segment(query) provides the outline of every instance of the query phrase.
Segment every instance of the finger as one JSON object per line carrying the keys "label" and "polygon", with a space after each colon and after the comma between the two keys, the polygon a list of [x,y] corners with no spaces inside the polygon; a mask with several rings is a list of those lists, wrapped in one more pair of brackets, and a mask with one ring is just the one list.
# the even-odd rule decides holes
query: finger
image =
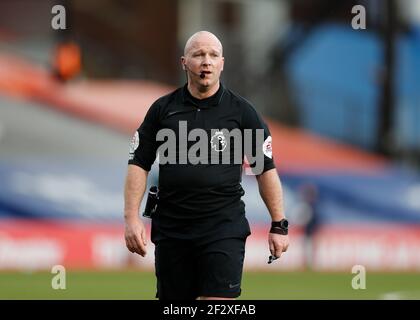
{"label": "finger", "polygon": [[136,241],[136,237],[133,235],[134,236],[130,236],[129,241],[130,241],[130,245],[133,250],[133,252],[138,254],[142,255],[142,253],[140,249],[140,247],[137,243]]}
{"label": "finger", "polygon": [[143,256],[144,254],[144,253],[141,249],[141,247],[136,239],[137,239],[137,236],[135,235],[133,235],[128,238],[130,245],[133,250],[132,252],[136,253]]}
{"label": "finger", "polygon": [[274,254],[277,258],[281,258],[280,257],[283,251],[283,247],[282,245],[278,243],[274,243],[275,254]]}
{"label": "finger", "polygon": [[129,251],[133,253],[134,251],[134,250],[129,240],[127,238],[125,239],[126,243],[126,246]]}
{"label": "finger", "polygon": [[130,246],[133,251],[131,252],[135,253],[138,253],[139,249],[137,248],[137,244],[132,235],[128,240],[129,240]]}
{"label": "finger", "polygon": [[269,248],[271,255],[275,256],[273,255],[275,255],[275,250],[274,245],[272,241],[269,241]]}
{"label": "finger", "polygon": [[138,252],[141,256],[145,256],[147,252],[146,253],[146,248],[141,239],[141,235],[139,236],[136,235],[134,238],[134,239],[136,243],[136,247],[138,248],[139,252]]}
{"label": "finger", "polygon": [[146,231],[144,228],[141,233],[142,239],[144,246],[148,245],[147,244],[147,238]]}

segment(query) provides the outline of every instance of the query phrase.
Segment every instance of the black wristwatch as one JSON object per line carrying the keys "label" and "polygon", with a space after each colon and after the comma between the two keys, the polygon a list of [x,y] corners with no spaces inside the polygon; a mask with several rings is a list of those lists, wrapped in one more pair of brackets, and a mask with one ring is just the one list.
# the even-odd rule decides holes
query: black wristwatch
{"label": "black wristwatch", "polygon": [[288,235],[288,229],[289,223],[287,219],[283,219],[279,221],[273,221],[271,225],[270,233],[274,233],[284,235]]}

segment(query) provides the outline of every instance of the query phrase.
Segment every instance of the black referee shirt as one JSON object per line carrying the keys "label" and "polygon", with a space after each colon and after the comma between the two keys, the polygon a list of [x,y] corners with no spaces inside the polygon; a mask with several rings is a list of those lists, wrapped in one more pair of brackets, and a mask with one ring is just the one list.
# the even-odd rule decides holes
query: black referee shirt
{"label": "black referee shirt", "polygon": [[[251,104],[246,100],[220,84],[219,90],[212,96],[202,100],[194,98],[189,92],[186,85],[163,97],[154,102],[148,111],[143,122],[134,135],[130,149],[130,155],[128,163],[139,166],[149,172],[159,149],[166,141],[157,141],[158,132],[163,129],[171,129],[176,137],[176,143],[170,144],[176,154],[176,162],[159,163],[159,204],[158,209],[152,220],[152,241],[155,242],[163,238],[193,239],[204,242],[229,237],[247,237],[250,233],[249,225],[245,215],[245,205],[241,198],[245,193],[241,185],[242,164],[234,160],[233,153],[242,150],[241,161],[247,149],[243,146],[245,142],[245,129],[251,129],[254,134],[259,128],[265,137],[257,141],[255,133],[252,140],[252,155],[259,153],[263,161],[263,169],[259,174],[275,167],[271,153],[271,136],[268,128]],[[208,144],[208,162],[192,163],[189,158],[184,160],[197,142],[182,135],[185,126],[188,133],[195,129],[205,130],[208,139],[199,142]],[[221,145],[217,136],[220,131],[235,129],[243,133],[241,144],[229,137]],[[222,163],[222,153],[231,151],[229,163]],[[211,156],[220,159],[218,163],[211,162]],[[159,156],[159,160],[168,153],[163,152]]]}

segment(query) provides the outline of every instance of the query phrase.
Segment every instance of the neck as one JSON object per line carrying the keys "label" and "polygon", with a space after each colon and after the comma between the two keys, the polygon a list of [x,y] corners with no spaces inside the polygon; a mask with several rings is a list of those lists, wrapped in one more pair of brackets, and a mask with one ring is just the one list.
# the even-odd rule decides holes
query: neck
{"label": "neck", "polygon": [[188,83],[188,89],[191,95],[195,98],[200,99],[204,99],[209,97],[215,94],[218,90],[220,86],[220,82],[218,80],[217,84],[210,88],[205,88],[205,91],[200,91],[199,88],[196,87],[192,85],[191,86],[191,82]]}

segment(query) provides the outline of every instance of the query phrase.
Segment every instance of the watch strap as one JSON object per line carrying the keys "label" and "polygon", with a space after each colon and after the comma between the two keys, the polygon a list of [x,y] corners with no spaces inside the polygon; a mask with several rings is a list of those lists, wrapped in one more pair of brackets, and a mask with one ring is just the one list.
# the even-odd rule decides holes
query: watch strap
{"label": "watch strap", "polygon": [[288,223],[286,219],[283,219],[284,220],[278,221],[274,221],[271,223],[271,227],[269,232],[272,233],[284,235],[288,235],[288,227],[285,228],[284,225],[285,220],[286,220],[286,223]]}

